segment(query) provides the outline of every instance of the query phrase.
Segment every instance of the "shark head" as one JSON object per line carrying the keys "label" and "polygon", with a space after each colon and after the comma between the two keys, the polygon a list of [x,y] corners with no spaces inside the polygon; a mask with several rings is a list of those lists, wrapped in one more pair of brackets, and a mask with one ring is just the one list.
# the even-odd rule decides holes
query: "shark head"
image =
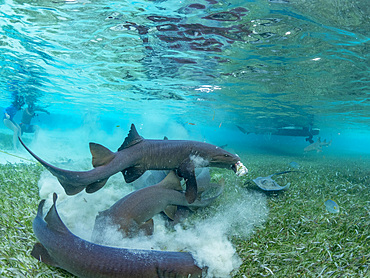
{"label": "shark head", "polygon": [[237,154],[232,154],[218,147],[217,146],[209,157],[209,166],[213,167],[233,169],[236,173],[236,169],[235,165],[239,160],[240,162],[240,158]]}

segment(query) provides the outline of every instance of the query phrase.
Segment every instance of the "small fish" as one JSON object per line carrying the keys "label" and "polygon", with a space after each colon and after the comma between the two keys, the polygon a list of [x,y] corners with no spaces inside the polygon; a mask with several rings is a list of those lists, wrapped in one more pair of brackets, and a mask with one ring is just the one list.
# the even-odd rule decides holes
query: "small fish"
{"label": "small fish", "polygon": [[238,125],[235,126],[243,133],[246,134],[247,132],[244,128]]}
{"label": "small fish", "polygon": [[329,199],[324,203],[327,210],[328,211],[331,213],[339,213],[339,205],[334,201],[330,199]]}
{"label": "small fish", "polygon": [[116,125],[117,128],[121,127],[119,126],[121,125]]}
{"label": "small fish", "polygon": [[195,123],[187,122],[189,125],[197,125]]}

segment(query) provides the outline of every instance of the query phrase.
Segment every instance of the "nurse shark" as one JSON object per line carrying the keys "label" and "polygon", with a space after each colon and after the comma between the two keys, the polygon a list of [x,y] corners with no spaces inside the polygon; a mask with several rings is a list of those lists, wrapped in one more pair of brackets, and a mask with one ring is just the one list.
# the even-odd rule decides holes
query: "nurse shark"
{"label": "nurse shark", "polygon": [[[153,231],[153,216],[163,211],[170,219],[174,219],[175,214],[178,206],[184,206],[192,208],[199,207],[203,207],[207,206],[221,194],[223,189],[223,185],[209,184],[203,189],[206,191],[213,188],[217,188],[217,193],[212,197],[203,200],[199,198],[191,204],[188,204],[179,179],[173,171],[171,171],[160,183],[143,188],[133,192],[127,195],[118,201],[108,209],[99,213],[96,218],[92,238],[94,242],[100,243],[104,242],[104,237],[106,233],[106,227],[113,224],[118,226],[119,231],[123,233],[123,236],[133,237],[140,230],[144,231],[147,235],[151,235]],[[201,187],[199,191],[203,191]]]}
{"label": "nurse shark", "polygon": [[239,156],[230,153],[214,145],[202,142],[186,140],[157,140],[145,139],[139,135],[133,123],[128,135],[117,152],[113,152],[100,144],[90,143],[90,149],[92,156],[92,162],[94,169],[87,171],[71,171],[58,168],[48,163],[40,158],[35,154],[19,139],[21,143],[31,155],[52,173],[59,181],[68,195],[74,195],[85,189],[87,193],[92,193],[102,188],[110,177],[118,172],[122,171],[125,181],[128,183],[135,181],[148,170],[175,170],[177,174],[185,179],[186,185],[186,198],[189,203],[194,202],[197,196],[197,184],[195,176],[195,167],[217,167],[231,169],[238,175],[245,175],[248,171],[246,167],[240,162]]}
{"label": "nurse shark", "polygon": [[329,142],[326,142],[326,138],[323,142],[321,142],[321,138],[317,138],[319,139],[315,142],[304,148],[304,152],[316,151],[317,153],[322,152],[322,147],[327,147],[331,145],[332,141],[331,139]]}
{"label": "nurse shark", "polygon": [[60,218],[56,208],[57,195],[54,193],[52,206],[45,217],[43,219],[43,207],[46,200],[42,200],[39,205],[37,215],[33,222],[33,230],[39,242],[34,245],[31,255],[41,262],[43,262],[49,265],[62,268],[79,277],[92,278],[105,278],[118,277],[122,278],[157,277],[179,277],[183,278],[192,277],[202,277],[206,269],[203,270],[197,266],[191,254],[186,252],[177,252],[118,248],[100,245],[89,242],[78,237],[69,231]]}

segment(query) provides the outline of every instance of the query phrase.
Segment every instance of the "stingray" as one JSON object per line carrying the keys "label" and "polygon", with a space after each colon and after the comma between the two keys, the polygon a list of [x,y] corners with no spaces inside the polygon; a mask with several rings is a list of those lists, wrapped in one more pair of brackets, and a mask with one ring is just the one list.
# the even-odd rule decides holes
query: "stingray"
{"label": "stingray", "polygon": [[290,185],[290,183],[288,183],[284,186],[281,186],[274,180],[271,178],[274,176],[285,174],[291,172],[300,172],[298,171],[285,171],[283,172],[275,173],[266,177],[258,177],[252,180],[259,188],[265,191],[279,191],[285,189],[287,189]]}

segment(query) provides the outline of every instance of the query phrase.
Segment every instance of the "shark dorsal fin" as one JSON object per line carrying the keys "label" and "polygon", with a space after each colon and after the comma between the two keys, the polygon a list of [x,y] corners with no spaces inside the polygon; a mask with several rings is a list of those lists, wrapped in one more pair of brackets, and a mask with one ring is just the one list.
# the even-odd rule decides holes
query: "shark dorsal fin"
{"label": "shark dorsal fin", "polygon": [[183,189],[181,186],[180,180],[179,178],[175,173],[175,172],[171,170],[168,174],[158,185],[159,186],[163,188],[171,189],[179,191],[183,191]]}
{"label": "shark dorsal fin", "polygon": [[45,199],[44,199],[40,201],[37,212],[37,216],[41,218],[43,217],[43,208],[45,201]]}
{"label": "shark dorsal fin", "polygon": [[144,139],[138,133],[134,124],[131,124],[131,128],[129,132],[129,133],[125,139],[123,143],[118,150],[119,151],[123,150],[124,149],[134,145],[142,141]]}
{"label": "shark dorsal fin", "polygon": [[45,217],[45,221],[47,224],[49,229],[55,231],[57,231],[61,233],[70,233],[68,229],[64,224],[60,218],[60,217],[57,211],[56,206],[57,195],[55,192],[53,195],[53,204],[49,211]]}
{"label": "shark dorsal fin", "polygon": [[92,155],[92,163],[94,168],[96,167],[105,165],[112,161],[115,155],[113,155],[115,154],[105,147],[99,144],[93,143],[89,143],[90,149],[90,151]]}

